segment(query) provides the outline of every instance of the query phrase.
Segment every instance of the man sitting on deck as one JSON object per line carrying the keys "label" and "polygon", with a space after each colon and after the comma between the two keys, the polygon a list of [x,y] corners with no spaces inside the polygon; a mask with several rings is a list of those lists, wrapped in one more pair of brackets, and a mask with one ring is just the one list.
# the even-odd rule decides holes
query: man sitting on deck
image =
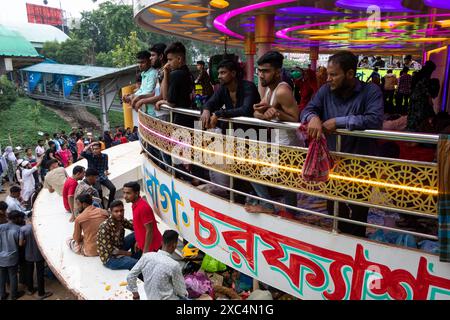
{"label": "man sitting on deck", "polygon": [[143,95],[138,99],[134,99],[132,106],[136,111],[142,107],[142,106],[146,106],[146,113],[150,115],[167,121],[170,113],[166,110],[155,110],[154,104],[163,99],[161,90],[161,86],[164,74],[161,68],[166,63],[165,58],[164,52],[166,48],[166,45],[162,43],[157,43],[150,48],[150,61],[152,69],[156,70],[157,73],[156,84],[154,88],[154,95]]}
{"label": "man sitting on deck", "polygon": [[63,202],[66,212],[71,212],[71,223],[75,218],[75,192],[77,188],[79,180],[83,179],[85,175],[85,171],[84,167],[80,166],[74,166],[72,173],[73,173],[72,177],[68,177],[63,187]]}
{"label": "man sitting on deck", "polygon": [[[108,155],[101,152],[101,148],[99,142],[93,142],[86,146],[81,155],[83,157],[88,161],[88,168],[93,168],[97,170],[98,174],[98,178],[95,187],[98,191],[101,199],[103,199],[102,189],[102,185],[106,187],[109,191],[108,203],[107,207],[109,207],[112,202],[115,198],[116,189],[114,185],[108,178],[109,172]],[[87,151],[92,150],[89,152]]]}
{"label": "man sitting on deck", "polygon": [[141,73],[141,79],[142,77],[140,88],[133,94],[127,95],[124,97],[124,101],[134,106],[141,100],[146,98],[150,98],[154,96],[155,87],[157,82],[157,77],[158,73],[156,69],[152,67],[150,52],[145,50],[137,53],[136,57],[138,66]]}
{"label": "man sitting on deck", "polygon": [[127,280],[128,284],[127,289],[132,292],[134,300],[139,300],[140,296],[138,292],[137,281],[138,276],[142,273],[144,280],[144,288],[148,300],[173,300],[186,299],[188,295],[183,275],[179,263],[171,257],[177,247],[178,239],[178,233],[173,230],[165,230],[163,237],[163,247],[157,252],[151,252],[145,253],[129,273]]}
{"label": "man sitting on deck", "polygon": [[[377,85],[369,83],[362,83],[355,77],[358,59],[354,54],[348,51],[341,51],[330,57],[328,63],[328,84],[323,85],[303,111],[301,115],[302,124],[308,122],[308,134],[310,139],[320,139],[322,132],[329,133],[327,139],[329,150],[336,150],[336,135],[331,135],[337,128],[352,130],[381,129],[383,124],[384,111],[383,100],[383,94]],[[375,139],[342,136],[340,152],[371,155],[375,154],[377,150]],[[339,203],[339,216],[363,222],[367,222],[368,207]],[[339,221],[338,228],[342,232],[365,237],[366,227]],[[329,201],[329,212],[331,213],[333,203]]]}
{"label": "man sitting on deck", "polygon": [[[92,196],[93,200],[93,206],[103,208],[100,197],[98,191],[94,186],[95,186],[97,180],[98,174],[97,170],[92,168],[88,168],[85,172],[85,179],[80,181],[75,189],[74,198],[75,199],[82,194],[88,194]],[[75,218],[80,214],[81,207],[79,209],[77,206],[75,202],[74,214]]]}
{"label": "man sitting on deck", "polygon": [[124,206],[123,202],[119,200],[114,200],[110,207],[111,213],[110,217],[100,225],[97,236],[97,245],[100,258],[105,267],[114,270],[126,269],[131,270],[138,261],[137,257],[134,254],[135,239],[134,232],[125,237],[125,229],[134,230],[132,222],[124,218]]}
{"label": "man sitting on deck", "polygon": [[152,209],[148,203],[140,196],[140,186],[138,182],[129,182],[124,184],[123,191],[124,197],[127,203],[132,202],[133,218],[133,223],[137,245],[137,248],[144,253],[151,251],[157,251],[161,246],[161,235],[158,229],[156,220]]}
{"label": "man sitting on deck", "polygon": [[97,247],[97,235],[100,224],[108,218],[108,214],[106,210],[94,207],[92,204],[92,197],[87,194],[83,194],[76,199],[78,206],[82,208],[81,213],[75,220],[73,238],[66,240],[69,247],[73,252],[87,256],[98,256]]}
{"label": "man sitting on deck", "polygon": [[50,193],[56,192],[58,195],[62,196],[63,187],[67,176],[65,169],[62,167],[60,167],[58,162],[56,159],[52,159],[48,161],[47,160],[47,164],[49,171],[46,175],[44,181],[44,188],[48,189]]}

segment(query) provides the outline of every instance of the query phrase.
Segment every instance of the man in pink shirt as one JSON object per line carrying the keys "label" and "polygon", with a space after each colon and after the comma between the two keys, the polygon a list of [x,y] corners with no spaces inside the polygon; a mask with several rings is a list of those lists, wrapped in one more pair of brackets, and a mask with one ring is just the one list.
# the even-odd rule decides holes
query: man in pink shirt
{"label": "man in pink shirt", "polygon": [[64,206],[67,212],[69,212],[72,214],[71,218],[71,222],[75,220],[74,211],[74,197],[75,191],[79,181],[83,179],[85,174],[85,168],[81,166],[75,166],[72,171],[73,175],[67,178],[64,184],[62,193]]}
{"label": "man in pink shirt", "polygon": [[129,182],[124,184],[123,191],[124,197],[127,203],[132,202],[133,219],[133,223],[135,235],[137,249],[141,250],[143,253],[150,252],[155,252],[159,250],[161,246],[162,237],[157,227],[157,223],[152,209],[148,203],[144,199],[140,197],[140,185],[136,182]]}

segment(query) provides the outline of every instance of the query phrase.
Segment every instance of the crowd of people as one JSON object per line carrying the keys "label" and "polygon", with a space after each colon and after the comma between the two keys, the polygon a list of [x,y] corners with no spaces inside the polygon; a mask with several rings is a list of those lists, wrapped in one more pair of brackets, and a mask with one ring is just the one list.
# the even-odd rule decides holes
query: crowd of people
{"label": "crowd of people", "polygon": [[[418,63],[407,56],[399,80],[390,69],[382,80],[377,69],[386,67],[380,56],[371,65],[366,57],[361,60],[350,51],[342,51],[330,56],[327,66],[316,71],[297,68],[288,74],[283,67],[283,55],[276,51],[268,51],[257,60],[258,85],[243,79],[243,71],[236,59],[225,59],[217,65],[218,83],[213,83],[203,61],[197,61],[198,76],[194,78],[186,64],[186,49],[179,41],[167,46],[158,42],[147,51],[140,51],[136,57],[141,73],[136,91],[121,98],[136,110],[140,109],[151,116],[165,121],[169,121],[169,112],[161,106],[200,110],[202,129],[225,133],[226,126],[219,119],[243,116],[272,121],[307,123],[307,140],[294,129],[281,129],[274,131],[276,143],[287,146],[307,146],[309,142],[325,134],[329,150],[336,150],[336,136],[331,134],[338,129],[358,130],[381,129],[395,125],[398,131],[398,119],[406,114],[404,130],[419,131],[424,122],[436,126],[436,117],[443,117],[434,113],[432,101],[440,90],[431,76],[436,67],[430,60],[411,76],[410,69],[419,69]],[[20,264],[26,261],[28,291],[33,292],[33,282],[28,275],[34,264],[38,272],[38,288],[40,298],[48,296],[43,287],[43,260],[25,221],[33,202],[33,195],[40,185],[60,195],[65,209],[74,225],[73,236],[66,242],[71,251],[84,256],[98,256],[105,267],[113,270],[122,269],[129,270],[128,287],[135,299],[139,299],[136,283],[138,276],[143,279],[148,299],[185,299],[188,295],[180,266],[170,257],[177,245],[178,234],[171,230],[160,235],[152,208],[140,195],[140,185],[136,182],[128,182],[122,187],[125,201],[132,204],[133,221],[124,218],[124,202],[115,199],[116,187],[109,179],[109,156],[102,151],[112,146],[139,139],[137,128],[127,129],[116,128],[115,134],[105,131],[103,136],[96,139],[80,130],[75,130],[67,136],[64,132],[54,134],[52,140],[47,133],[34,149],[26,148],[24,158],[18,158],[12,147],[7,147],[2,157],[2,173],[9,180],[10,194],[5,202],[0,202],[0,280],[1,299],[6,298],[5,283],[9,278],[11,298],[18,298],[16,275]],[[280,199],[285,205],[297,207],[303,197],[295,192],[285,191],[280,195],[273,189],[255,182],[249,183],[241,182],[235,184],[238,189],[270,201],[256,201],[236,195],[236,201],[244,203],[246,211],[273,213],[301,220],[302,216],[299,212],[274,205],[273,201]],[[200,180],[184,176],[181,171],[229,188],[229,179],[223,175],[174,158],[152,146],[144,144],[149,154],[160,162],[161,167],[172,165],[177,168],[176,177],[187,180],[198,187]],[[377,140],[347,136],[342,138],[340,151],[348,153],[389,157],[399,157],[396,147],[380,145]],[[338,217],[368,222],[369,207],[340,203]],[[366,226],[339,221],[338,226],[340,232],[363,237],[367,236]],[[172,120],[175,124],[193,128],[196,117],[177,113]],[[374,67],[368,82],[360,81],[357,75],[358,67]],[[87,168],[78,165],[71,168],[71,176],[67,176],[66,167],[83,158],[87,160]],[[195,84],[201,85],[203,99],[195,100]],[[325,201],[326,212],[333,215],[333,202]],[[236,124],[235,128],[249,129],[249,125]],[[25,250],[25,259],[18,258],[20,250]],[[108,190],[107,198],[103,193],[102,186]],[[398,118],[385,116],[398,113]],[[126,236],[125,229],[133,231]]]}
{"label": "crowd of people", "polygon": [[[330,57],[327,67],[322,67],[316,70],[296,68],[290,73],[283,69],[283,55],[275,51],[270,51],[261,56],[257,62],[259,88],[252,82],[243,79],[243,71],[235,59],[227,58],[217,65],[218,83],[213,85],[214,91],[204,92],[205,98],[202,104],[194,103],[194,86],[201,79],[204,84],[208,76],[203,62],[198,62],[199,75],[195,81],[186,64],[186,51],[182,43],[174,43],[167,47],[163,44],[156,44],[146,52],[139,53],[138,60],[142,74],[142,83],[139,91],[124,98],[136,110],[140,109],[152,116],[164,120],[168,120],[168,113],[161,105],[200,110],[203,129],[218,132],[225,132],[226,127],[218,119],[243,116],[267,120],[308,123],[308,138],[318,138],[325,132],[330,151],[336,148],[336,136],[331,134],[337,129],[360,130],[375,129],[419,131],[422,123],[432,122],[443,114],[434,114],[432,101],[437,95],[431,75],[435,68],[433,61],[424,62],[423,67],[409,56],[390,67],[403,67],[400,79],[395,78],[391,69],[382,80],[377,68],[383,68],[387,65],[381,57],[373,57],[371,64],[365,57],[361,61],[352,53],[347,51],[339,52]],[[194,165],[185,163],[147,144],[147,151],[155,158],[180,170],[229,188],[229,179],[220,173],[207,171]],[[383,147],[381,143],[373,139],[350,137],[342,137],[341,152],[392,157],[392,148],[397,150],[398,146]],[[249,212],[266,212],[298,216],[298,212],[277,207],[269,202],[241,200]],[[339,209],[339,216],[367,223],[369,208],[355,205],[341,205]],[[240,182],[236,186],[265,199],[274,200],[277,196],[275,190],[257,183]],[[307,142],[293,130],[277,130],[275,139],[280,145],[295,146],[306,146]],[[339,227],[341,232],[366,237],[366,227],[340,222]],[[281,198],[285,205],[296,206],[302,196],[292,192],[283,192]],[[195,118],[187,115],[175,114],[174,123],[193,128]],[[374,71],[367,82],[358,79],[358,67],[375,67]],[[189,181],[194,185],[201,184],[197,179],[183,176],[177,171],[176,176]],[[331,214],[333,210],[332,202],[327,202],[327,211]],[[250,127],[247,125],[235,125],[235,129]],[[416,70],[412,77],[409,70]],[[402,156],[394,151],[394,157]],[[399,127],[400,120],[405,124]]]}
{"label": "crowd of people", "polygon": [[[44,260],[35,242],[31,228],[32,205],[38,193],[42,188],[46,188],[51,193],[55,192],[62,197],[65,210],[71,213],[70,221],[75,221],[77,216],[83,211],[82,205],[78,205],[77,199],[90,195],[92,204],[99,208],[107,208],[114,200],[116,188],[108,178],[108,156],[100,152],[115,145],[139,140],[137,127],[124,129],[117,126],[114,134],[105,130],[104,135],[95,140],[90,132],[84,133],[81,127],[67,135],[64,131],[54,133],[52,139],[48,133],[43,133],[43,138],[38,140],[35,148],[25,148],[24,155],[20,155],[21,149],[8,146],[0,156],[0,193],[6,193],[9,188],[9,194],[4,201],[0,201],[0,298],[6,299],[5,285],[8,281],[12,299],[16,299],[23,295],[23,291],[18,291],[17,271],[21,281],[28,289],[28,294],[33,295],[36,291],[33,286],[34,266],[37,272],[38,298],[46,298],[52,294],[44,290]],[[71,176],[67,175],[66,168],[84,157],[88,162],[88,170],[80,166],[75,166]],[[109,190],[108,202],[103,203],[102,185]]]}

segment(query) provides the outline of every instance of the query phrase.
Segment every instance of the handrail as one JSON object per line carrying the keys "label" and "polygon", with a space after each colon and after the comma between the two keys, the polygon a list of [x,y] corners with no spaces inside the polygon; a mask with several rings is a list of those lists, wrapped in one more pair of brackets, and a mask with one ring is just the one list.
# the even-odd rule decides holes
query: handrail
{"label": "handrail", "polygon": [[[413,133],[390,131],[376,130],[352,131],[344,129],[339,129],[335,132],[340,135],[369,138],[401,141],[433,144],[437,144],[439,139],[439,135],[419,133]],[[253,125],[268,127],[279,129],[297,129],[301,123],[293,122],[270,121],[262,120],[256,118],[244,117],[237,117],[233,118],[219,118],[220,121],[242,124]],[[200,111],[196,110],[180,108],[173,108],[163,103],[162,109],[176,113],[199,117],[201,115]]]}
{"label": "handrail", "polygon": [[309,214],[323,218],[330,219],[334,221],[338,221],[345,222],[357,225],[379,229],[407,234],[432,240],[438,240],[439,237],[428,234],[395,228],[363,222],[322,213],[307,209],[296,207],[289,205],[280,202],[262,198],[258,196],[244,192],[228,187],[206,180],[200,177],[186,172],[168,164],[152,155],[146,148],[143,148],[147,156],[153,160],[166,167],[166,170],[169,169],[191,178],[195,178],[202,182],[206,183],[230,192],[238,194],[275,205],[281,206],[287,209],[289,209],[305,214]]}

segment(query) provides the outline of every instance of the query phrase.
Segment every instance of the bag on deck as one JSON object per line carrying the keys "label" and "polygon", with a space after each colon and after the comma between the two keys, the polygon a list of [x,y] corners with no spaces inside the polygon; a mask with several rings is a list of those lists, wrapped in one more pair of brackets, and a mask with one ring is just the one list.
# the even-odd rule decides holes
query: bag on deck
{"label": "bag on deck", "polygon": [[208,255],[205,255],[205,256],[202,263],[201,268],[207,272],[221,272],[226,270],[227,268],[227,266],[223,263],[219,261]]}
{"label": "bag on deck", "polygon": [[326,139],[324,135],[318,140],[316,139],[310,139],[307,135],[307,125],[302,124],[299,129],[309,144],[308,151],[303,167],[302,176],[305,181],[312,182],[325,182],[329,180],[329,174],[335,165],[334,161],[329,152]]}

